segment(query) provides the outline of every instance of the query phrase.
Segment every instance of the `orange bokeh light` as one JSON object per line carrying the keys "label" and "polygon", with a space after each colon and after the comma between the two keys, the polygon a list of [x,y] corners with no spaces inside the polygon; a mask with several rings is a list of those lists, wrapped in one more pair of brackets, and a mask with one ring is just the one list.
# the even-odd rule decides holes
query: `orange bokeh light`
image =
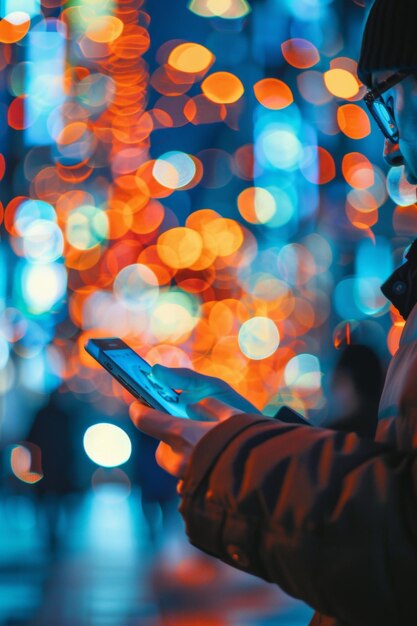
{"label": "orange bokeh light", "polygon": [[364,212],[357,209],[347,202],[345,207],[347,217],[352,225],[360,230],[367,230],[376,224],[378,220],[378,210]]}
{"label": "orange bokeh light", "polygon": [[165,213],[163,205],[156,200],[150,200],[144,207],[137,211],[132,216],[132,222],[130,228],[132,232],[143,235],[153,233],[161,224],[164,218]]}
{"label": "orange bokeh light", "polygon": [[155,160],[150,160],[142,164],[138,169],[135,176],[137,187],[147,189],[151,198],[163,198],[172,194],[173,190],[162,185],[153,175]]}
{"label": "orange bokeh light", "polygon": [[285,108],[291,104],[294,100],[292,92],[288,85],[279,79],[271,78],[267,78],[259,81],[254,85],[254,92],[257,99],[263,106],[270,109],[277,110]]}
{"label": "orange bokeh light", "polygon": [[198,74],[202,72],[206,72],[213,63],[215,59],[213,54],[205,46],[195,43],[187,42],[179,45],[174,48],[169,55],[167,62],[172,68],[185,73]]}
{"label": "orange bokeh light", "polygon": [[355,209],[363,213],[373,212],[379,208],[377,199],[374,194],[367,190],[357,190],[355,189],[350,191],[347,197],[348,203]]}
{"label": "orange bokeh light", "polygon": [[330,152],[322,147],[319,146],[311,148],[314,155],[314,161],[317,162],[317,170],[311,171],[309,167],[304,167],[302,164],[300,168],[305,178],[314,184],[326,184],[335,178],[336,174],[336,168],[334,159]]}
{"label": "orange bokeh light", "polygon": [[157,245],[149,245],[141,252],[138,258],[138,263],[146,265],[155,275],[157,278],[159,285],[165,285],[169,283],[175,275],[177,270],[165,264],[159,255]]}
{"label": "orange bokeh light", "polygon": [[108,15],[95,17],[91,22],[90,21],[86,30],[86,36],[91,40],[97,43],[109,43],[115,41],[122,34],[124,27],[123,23],[119,18]]}
{"label": "orange bokeh light", "polygon": [[357,95],[359,91],[359,85],[357,80],[353,74],[345,69],[335,68],[324,73],[324,82],[329,92],[336,97],[346,99],[351,98]]}
{"label": "orange bokeh light", "polygon": [[334,57],[330,62],[330,69],[340,69],[344,70],[348,72],[353,76],[356,81],[358,86],[357,94],[348,98],[351,101],[357,101],[361,100],[366,92],[367,87],[362,84],[358,76],[357,71],[358,64],[357,61],[349,57]]}
{"label": "orange bokeh light", "polygon": [[209,221],[203,228],[202,233],[206,246],[214,252],[220,257],[226,257],[238,251],[242,245],[244,240],[242,227],[234,220],[227,218],[218,218]]}
{"label": "orange bokeh light", "polygon": [[26,446],[19,445],[14,447],[11,452],[10,463],[13,474],[21,481],[30,484],[38,483],[43,477],[41,462],[41,452],[39,447],[27,442]]}
{"label": "orange bokeh light", "polygon": [[67,145],[79,141],[84,134],[88,130],[88,125],[84,122],[74,122],[67,125],[62,129],[57,138],[57,143],[64,145]]}
{"label": "orange bokeh light", "polygon": [[[283,374],[289,358],[310,350],[307,333],[328,321],[332,303],[326,287],[317,288],[313,277],[330,271],[332,255],[318,238],[314,245],[292,243],[288,254],[279,255],[286,242],[268,249],[266,238],[258,245],[258,231],[274,235],[268,228],[246,228],[244,223],[277,225],[274,221],[287,211],[276,190],[282,184],[257,162],[249,135],[229,132],[243,130],[254,98],[243,99],[244,50],[221,51],[227,36],[226,22],[216,18],[210,43],[224,71],[212,71],[215,55],[204,45],[177,39],[163,43],[155,59],[159,66],[150,78],[148,60],[142,56],[150,47],[149,16],[142,8],[143,1],[116,0],[109,15],[98,16],[91,6],[63,8],[57,30],[67,41],[67,53],[75,42],[76,54],[67,56],[63,80],[65,101],[47,120],[54,159],[43,159],[43,152],[31,147],[22,168],[30,197],[51,203],[64,236],[63,260],[67,271],[71,338],[59,341],[65,358],[63,379],[74,394],[90,394],[97,406],[110,415],[119,402],[130,402],[132,398],[85,354],[82,344],[88,336],[108,336],[113,330],[154,361],[222,377],[257,405],[271,409],[287,398]],[[288,186],[301,174],[313,185],[324,185],[336,177],[336,146],[332,136],[341,131],[351,139],[362,139],[370,132],[369,117],[354,105],[363,91],[354,60],[340,56],[331,60],[328,72],[312,70],[297,72],[298,95],[282,79],[267,77],[252,84],[259,114],[273,119],[272,112],[291,106],[295,96],[318,106],[305,109],[307,134],[293,124],[301,147],[298,167],[288,175]],[[384,177],[362,154],[352,152],[344,156],[341,168],[350,189],[343,226],[359,238],[372,237],[383,195]],[[124,306],[111,294],[116,275],[129,264],[141,263],[154,273],[162,295],[181,290],[194,311],[168,300],[143,313],[112,315]],[[240,351],[237,338],[242,323],[255,315],[272,319],[287,345],[261,363],[251,362]],[[108,230],[92,249],[78,250],[68,242],[68,217],[83,204],[98,208],[107,218]],[[289,65],[303,71],[320,62],[319,50],[307,39],[292,38],[282,44],[282,54]],[[25,130],[24,82],[19,68],[10,70],[11,104],[2,109],[12,128]],[[166,151],[185,151],[190,174],[181,178],[181,161],[174,169],[175,185],[163,176],[153,160],[166,137]],[[25,239],[14,231],[14,218],[22,197],[9,203],[4,216],[12,250],[23,258]],[[415,232],[417,217],[415,207],[396,207],[393,226],[400,237]],[[218,124],[200,131],[213,142],[196,147],[196,156],[187,153],[191,148],[176,143],[175,137],[194,135],[191,125]],[[322,408],[321,392],[309,390],[300,398],[297,390],[290,405],[301,410]],[[12,62],[13,47],[7,45],[0,50],[0,70]],[[18,34],[19,25],[0,24],[12,39],[21,36],[29,21]],[[43,8],[64,7],[64,0],[42,0]],[[329,60],[338,50],[336,43],[324,46],[324,57]],[[352,101],[336,112],[333,96]],[[317,145],[313,126],[323,133],[323,147]],[[228,141],[223,150],[214,137],[218,131]],[[0,180],[5,174],[5,159],[0,153]],[[236,215],[235,196],[240,213],[237,220],[223,217]],[[214,206],[219,212],[207,208],[194,211],[195,206]],[[329,202],[327,190],[322,191],[324,206]],[[198,194],[187,192],[199,184]],[[72,325],[82,332],[79,341]],[[286,124],[286,111],[279,115]],[[286,174],[281,181],[286,189]]]}
{"label": "orange bokeh light", "polygon": [[201,88],[205,96],[210,100],[218,104],[230,104],[239,100],[242,96],[244,92],[243,84],[237,76],[229,72],[217,72],[208,76],[201,84]]}
{"label": "orange bokeh light", "polygon": [[270,208],[265,206],[265,202],[273,205],[272,209],[275,210],[275,200],[267,190],[257,187],[248,187],[239,194],[237,201],[239,212],[246,221],[253,224],[260,224],[266,222],[262,218],[263,214]]}
{"label": "orange bokeh light", "polygon": [[366,189],[370,187],[374,184],[375,180],[374,168],[368,158],[364,155],[358,152],[354,152],[344,155],[342,162],[342,173],[347,183],[351,186],[357,189]]}
{"label": "orange bokeh light", "polygon": [[26,96],[18,96],[11,102],[8,111],[8,115],[7,117],[9,126],[16,130],[21,130],[25,129],[28,125],[28,121],[25,117],[24,103]]}
{"label": "orange bokeh light", "polygon": [[203,240],[200,234],[196,231],[187,227],[176,227],[165,232],[160,235],[157,243],[158,253],[162,261],[168,266],[175,269],[187,268],[197,261],[200,256],[203,249]]}
{"label": "orange bokeh light", "polygon": [[299,69],[307,69],[319,63],[320,57],[318,50],[312,43],[305,39],[299,38],[294,38],[286,41],[281,44],[282,53],[287,63]]}
{"label": "orange bokeh light", "polygon": [[149,49],[150,43],[150,36],[148,30],[142,26],[139,26],[135,24],[129,24],[125,22],[124,25],[123,33],[113,41],[109,45],[110,50],[116,59],[116,62],[120,63],[120,60],[126,61],[130,60],[134,62]]}
{"label": "orange bokeh light", "polygon": [[353,104],[346,104],[339,107],[337,113],[337,120],[339,128],[347,137],[354,139],[362,139],[369,135],[371,131],[370,121],[368,115],[360,106]]}
{"label": "orange bokeh light", "polygon": [[17,12],[11,14],[0,20],[0,43],[7,44],[12,44],[17,42],[24,38],[27,33],[28,33],[31,23],[29,15],[22,12]]}

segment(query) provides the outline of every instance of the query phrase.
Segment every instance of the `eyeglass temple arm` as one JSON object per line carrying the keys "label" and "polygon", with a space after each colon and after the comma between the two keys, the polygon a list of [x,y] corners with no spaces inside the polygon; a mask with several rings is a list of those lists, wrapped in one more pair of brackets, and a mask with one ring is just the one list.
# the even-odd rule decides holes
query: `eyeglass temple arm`
{"label": "eyeglass temple arm", "polygon": [[415,70],[404,71],[398,72],[389,77],[385,80],[373,87],[369,93],[371,95],[375,98],[375,97],[379,96],[393,86],[401,81]]}

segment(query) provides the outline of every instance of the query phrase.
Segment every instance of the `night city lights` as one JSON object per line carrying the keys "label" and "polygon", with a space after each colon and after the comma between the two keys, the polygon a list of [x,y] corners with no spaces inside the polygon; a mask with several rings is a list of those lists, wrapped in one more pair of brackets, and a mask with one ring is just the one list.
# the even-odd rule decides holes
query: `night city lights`
{"label": "night city lights", "polygon": [[[383,136],[363,100],[368,88],[357,75],[363,25],[370,3],[360,0],[0,0],[0,425],[3,451],[0,562],[5,567],[29,559],[32,569],[49,572],[46,554],[64,554],[52,596],[28,576],[22,601],[16,588],[5,602],[6,584],[0,575],[0,624],[199,626],[307,625],[313,611],[256,578],[246,579],[189,547],[178,513],[177,481],[161,470],[154,461],[156,441],[138,431],[128,418],[133,395],[84,349],[88,339],[120,338],[151,365],[188,369],[223,381],[247,400],[247,407],[272,419],[284,404],[312,425],[323,426],[339,410],[332,399],[332,371],[346,347],[361,343],[373,349],[385,369],[398,349],[405,321],[380,288],[405,257],[417,229],[416,190],[399,161],[388,168],[383,158]],[[229,557],[244,570],[244,560],[230,538]],[[72,600],[60,600],[64,587],[72,584]],[[198,397],[213,412],[209,390]],[[89,573],[87,582],[76,582],[78,568]],[[96,595],[93,601],[84,589],[91,584]],[[109,573],[106,581],[97,574],[100,567]],[[76,555],[85,565],[67,564]],[[49,488],[48,471],[58,478]],[[192,382],[183,394],[195,391]]]}

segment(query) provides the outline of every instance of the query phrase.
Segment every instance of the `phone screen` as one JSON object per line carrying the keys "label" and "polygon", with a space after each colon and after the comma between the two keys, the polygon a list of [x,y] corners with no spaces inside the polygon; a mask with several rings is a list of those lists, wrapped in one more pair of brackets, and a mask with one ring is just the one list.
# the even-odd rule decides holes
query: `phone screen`
{"label": "phone screen", "polygon": [[142,391],[146,392],[145,397],[156,409],[155,403],[152,404],[151,399],[154,399],[163,408],[172,415],[183,417],[188,417],[183,407],[179,402],[180,394],[171,388],[157,382],[153,379],[151,366],[135,352],[130,347],[119,349],[102,349],[103,353],[107,359],[117,366],[119,373],[125,373],[138,387],[136,395]]}

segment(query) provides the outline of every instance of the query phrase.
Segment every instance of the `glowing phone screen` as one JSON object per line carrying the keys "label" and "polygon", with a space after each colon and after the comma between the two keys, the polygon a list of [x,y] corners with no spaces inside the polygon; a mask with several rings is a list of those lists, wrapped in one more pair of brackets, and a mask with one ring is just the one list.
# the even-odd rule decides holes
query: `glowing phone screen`
{"label": "glowing phone screen", "polygon": [[139,386],[143,389],[162,406],[166,408],[169,413],[183,417],[187,417],[184,409],[179,404],[179,394],[172,389],[155,381],[151,372],[151,366],[131,349],[105,350],[104,354],[113,361],[134,380],[138,383]]}

